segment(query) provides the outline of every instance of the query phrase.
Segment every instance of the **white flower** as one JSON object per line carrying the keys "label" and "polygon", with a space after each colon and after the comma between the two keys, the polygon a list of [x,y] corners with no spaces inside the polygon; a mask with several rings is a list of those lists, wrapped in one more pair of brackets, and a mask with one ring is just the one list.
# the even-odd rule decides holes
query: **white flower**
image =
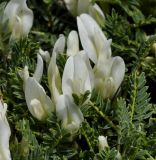
{"label": "white flower", "polygon": [[40,82],[43,72],[43,62],[42,58],[38,53],[37,60],[37,66],[35,71],[33,75],[33,77],[29,77],[28,67],[26,66],[24,69],[24,71],[21,71],[20,74],[21,77],[24,81],[24,89],[26,101],[28,108],[30,112],[33,116],[39,120],[45,120],[55,109],[54,105],[50,98],[46,95],[46,93],[44,89],[40,84],[39,82]]}
{"label": "white flower", "polygon": [[72,93],[73,94],[74,93],[78,95],[83,94],[88,90],[91,92],[93,88],[93,75],[90,70],[87,69],[91,66],[87,67],[87,65],[83,56],[85,56],[85,54],[81,52],[80,51],[77,55],[69,57],[65,65],[62,80],[62,89],[63,95],[59,96],[59,97],[57,100],[56,110],[58,117],[62,120],[63,124],[63,127],[70,131],[72,133],[77,131],[80,125],[84,118],[83,119],[83,115],[81,112],[78,105],[77,107],[73,101]]}
{"label": "white flower", "polygon": [[109,147],[107,141],[107,137],[101,136],[98,137],[99,145],[98,143],[99,147],[99,151],[103,150],[107,147]]}
{"label": "white flower", "polygon": [[9,28],[12,33],[11,38],[14,39],[18,39],[22,37],[26,37],[28,34],[32,26],[33,22],[33,14],[32,10],[31,10],[27,7],[26,0],[11,0],[7,5],[4,11],[3,21],[6,22],[8,19],[8,22]]}
{"label": "white flower", "polygon": [[[79,34],[81,42],[81,43],[89,58],[95,63],[97,62],[98,56],[100,53],[104,54],[104,46],[107,39],[105,35],[103,33],[100,27],[92,17],[86,14],[83,14],[78,17],[77,18],[77,22]],[[108,56],[110,55],[105,55]],[[110,52],[109,54],[111,54]]]}
{"label": "white flower", "polygon": [[0,99],[0,160],[11,160],[10,152],[9,147],[9,141],[11,133],[11,131],[6,117],[7,105],[5,102],[4,105]]}
{"label": "white flower", "polygon": [[56,60],[57,54],[62,53],[64,52],[65,44],[65,38],[62,34],[60,37],[57,41],[54,46],[53,52],[49,66],[48,71],[48,77],[51,93],[56,104],[56,113],[59,119],[62,120],[62,126],[70,132],[76,132],[79,128],[80,125],[84,118],[78,105],[77,107],[73,100],[72,94],[75,93],[78,95],[83,94],[88,90],[91,91],[94,83],[92,81],[94,80],[90,65],[89,60],[85,54],[83,53],[84,51],[79,52],[79,46],[77,33],[73,30],[69,35],[67,41],[67,54],[69,57],[65,65],[62,78],[62,82],[60,76],[60,74],[58,68],[56,64]]}
{"label": "white flower", "polygon": [[[65,44],[65,38],[62,34],[59,38],[55,43],[51,59],[48,69],[48,80],[51,92],[53,96],[54,102],[60,94],[68,94],[72,95],[72,93],[75,93],[79,95],[84,93],[84,92],[88,90],[90,91],[93,89],[94,81],[93,75],[89,60],[86,54],[84,54],[84,51],[79,51],[79,45],[78,36],[76,31],[71,31],[67,39],[67,54],[69,57],[65,65],[62,80],[62,85],[61,83],[61,79],[60,74],[58,68],[56,64],[56,60],[57,54],[62,53],[64,52]],[[77,86],[81,85],[81,87]]]}
{"label": "white flower", "polygon": [[67,95],[63,95],[63,94],[59,96],[58,97],[56,104],[56,112],[57,116],[61,121],[62,119],[62,127],[67,130],[71,133],[73,133],[77,132],[80,126],[80,125],[84,119],[83,116],[82,112],[81,112],[79,107],[74,103],[72,97],[71,97]]}
{"label": "white flower", "polygon": [[82,45],[88,56],[94,63],[95,64],[94,68],[95,86],[94,86],[97,91],[104,97],[102,98],[112,98],[117,91],[124,77],[125,71],[125,64],[122,58],[118,56],[114,57],[111,56],[111,40],[107,40],[107,39],[99,26],[93,18],[86,14],[82,14],[81,16],[77,18],[77,21],[80,38]]}
{"label": "white flower", "polygon": [[27,105],[30,112],[33,116],[39,120],[45,120],[54,110],[54,105],[50,98],[46,95],[46,93],[44,89],[33,77],[29,77],[26,81],[25,86],[25,96]]}
{"label": "white flower", "polygon": [[73,93],[78,94],[76,95],[84,94],[87,90],[91,92],[93,88],[93,79],[94,81],[93,75],[90,64],[87,66],[87,64],[85,60],[85,55],[84,51],[82,51],[80,52],[74,56],[69,57],[65,65],[62,80],[62,89],[64,94],[72,96]]}
{"label": "white flower", "polygon": [[71,96],[72,96],[73,93],[79,94],[77,95],[84,94],[87,90],[91,91],[93,88],[94,80],[92,70],[87,55],[83,52],[85,51],[79,51],[79,44],[78,39],[77,32],[73,31],[69,34],[67,41],[67,54],[69,57],[65,65],[63,74],[62,79],[62,85],[61,82],[60,74],[56,63],[56,58],[58,53],[62,53],[64,52],[65,44],[65,38],[62,34],[60,37],[55,43],[51,59],[48,70],[48,80],[49,84],[54,100],[55,101],[60,94],[67,94]]}
{"label": "white flower", "polygon": [[[114,57],[105,58],[105,55],[101,54],[100,54],[98,58],[98,60],[96,64],[95,63],[94,72],[96,78],[95,79],[95,88],[103,97],[104,98],[112,98],[117,91],[124,77],[125,71],[125,66],[124,62],[122,58],[118,56]],[[105,52],[109,52],[111,41],[108,41],[108,45],[106,42],[106,48],[104,48]]]}
{"label": "white flower", "polygon": [[86,1],[82,0],[64,0],[65,3],[67,8],[73,16],[77,16],[82,14],[83,13],[87,13],[94,18],[97,22],[97,23],[102,24],[103,24],[103,22],[105,18],[105,17],[101,9],[96,3],[92,4],[91,0],[84,0]]}

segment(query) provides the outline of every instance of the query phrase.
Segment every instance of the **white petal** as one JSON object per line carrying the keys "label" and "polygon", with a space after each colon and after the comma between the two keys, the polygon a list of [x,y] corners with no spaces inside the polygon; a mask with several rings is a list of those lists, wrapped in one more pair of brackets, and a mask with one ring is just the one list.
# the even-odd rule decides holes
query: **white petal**
{"label": "white petal", "polygon": [[22,30],[23,30],[22,26],[22,22],[20,17],[19,16],[15,16],[14,20],[14,24],[10,29],[10,30],[12,33],[10,39],[10,41],[21,38],[22,36]]}
{"label": "white petal", "polygon": [[103,98],[112,98],[116,91],[115,88],[114,79],[111,77],[107,78],[105,80],[104,88],[103,88],[104,90],[103,94]]}
{"label": "white petal", "polygon": [[73,80],[74,88],[74,93],[79,94],[77,95],[84,94],[87,90],[91,91],[92,89],[90,75],[86,64],[84,60],[84,58],[83,60],[80,52],[79,54],[77,54],[74,58],[74,82]]}
{"label": "white petal", "polygon": [[56,42],[54,46],[52,55],[49,66],[48,71],[49,75],[50,74],[52,75],[50,77],[54,76],[51,74],[54,74],[56,69],[55,70],[56,66],[56,62],[57,54],[62,53],[64,51],[65,45],[65,37],[62,35],[61,35]]}
{"label": "white petal", "polygon": [[43,71],[43,62],[42,58],[38,53],[37,58],[37,64],[36,69],[33,75],[34,78],[39,82],[40,82],[42,77]]}
{"label": "white petal", "polygon": [[30,102],[31,109],[34,117],[35,117],[39,120],[45,120],[43,119],[47,118],[48,115],[46,114],[41,103],[38,99],[32,99]]}
{"label": "white petal", "polygon": [[29,76],[28,66],[25,66],[23,70],[20,70],[18,71],[19,75],[23,81],[26,81]]}
{"label": "white petal", "polygon": [[76,31],[71,31],[69,34],[67,41],[67,55],[69,56],[73,56],[79,52],[79,42],[78,35]]}
{"label": "white petal", "polygon": [[57,66],[56,67],[56,73],[52,78],[51,92],[53,101],[56,103],[57,98],[62,92],[61,84],[61,80],[59,72]]}
{"label": "white petal", "polygon": [[65,39],[64,35],[60,35],[60,36],[56,42],[54,46],[53,52],[59,53],[63,53],[64,52],[65,44]]}
{"label": "white petal", "polygon": [[[57,92],[58,95],[61,90],[61,80],[58,68],[56,64],[56,58],[58,53],[62,53],[64,51],[65,45],[65,38],[62,34],[56,42],[54,46],[53,52],[52,55],[48,69],[48,82],[50,87],[51,93],[52,94],[56,92]],[[55,92],[53,91],[54,89],[55,91]]]}
{"label": "white petal", "polygon": [[[104,47],[105,47],[105,43],[107,43],[107,40],[104,34],[99,26],[93,18],[86,14],[82,14],[81,16],[77,18],[77,21],[79,33],[81,42],[84,49],[87,53],[89,58],[96,64],[97,58],[101,52],[102,52]],[[111,52],[109,51],[110,53],[108,54],[111,54]]]}
{"label": "white petal", "polygon": [[79,52],[81,53],[80,54],[86,65],[87,69],[89,73],[89,74],[91,85],[92,90],[94,87],[94,76],[93,69],[92,68],[88,57],[84,50]]}
{"label": "white petal", "polygon": [[90,14],[92,18],[93,17],[99,25],[103,25],[104,23],[105,17],[100,7],[95,3],[94,5],[90,5],[89,8],[89,16]]}
{"label": "white petal", "polygon": [[88,13],[88,12],[90,1],[88,0],[83,1],[85,0],[78,0],[78,4],[77,7],[78,5],[77,11],[78,15],[79,15],[83,13]]}
{"label": "white petal", "polygon": [[[94,58],[93,60],[93,55],[97,57],[100,54],[101,49],[102,49],[105,42],[107,40],[99,25],[97,23],[92,17],[86,14],[82,14],[81,16],[80,14],[80,20],[78,22],[78,28],[81,42],[84,49],[87,53],[89,58],[95,63],[96,63],[97,58],[96,59]],[[92,48],[91,45],[89,43],[93,44],[92,45]],[[92,42],[88,42],[88,40],[90,41]]]}
{"label": "white petal", "polygon": [[[30,77],[29,77],[26,82],[25,87],[25,96],[27,104],[29,110],[33,116],[40,120],[48,117],[49,114],[53,111],[54,111],[54,105],[50,98],[47,96],[44,89],[34,78]],[[40,104],[39,107],[39,108],[42,107],[43,111],[44,109],[44,114],[41,115],[43,116],[39,118],[34,111],[32,104],[36,104],[36,103],[33,103],[34,101],[31,101],[33,100],[36,99],[37,101],[35,101],[36,102],[38,101],[39,102],[38,104]],[[40,110],[41,110],[41,109],[38,109]]]}
{"label": "white petal", "polygon": [[90,78],[90,74],[88,70],[87,65],[82,57],[81,53],[79,53],[73,57],[69,57],[65,65],[65,66],[62,79],[62,86],[63,94],[66,94],[71,96],[73,92],[74,93],[78,95],[83,94],[88,90],[91,91],[92,89],[92,83]]}
{"label": "white petal", "polygon": [[80,126],[80,125],[84,119],[82,113],[78,107],[78,106],[75,105],[73,101],[69,96],[65,95],[60,95],[62,96],[59,96],[56,106],[56,112],[57,116],[61,121],[62,119],[62,124],[63,128],[67,129],[69,132],[73,133],[77,132]]}
{"label": "white petal", "polygon": [[70,96],[73,92],[73,87],[74,73],[74,61],[73,57],[69,57],[66,62],[63,73],[62,80],[62,88],[63,94],[70,94]]}
{"label": "white petal", "polygon": [[17,11],[19,8],[20,3],[18,3],[15,1],[10,1],[7,5],[4,11],[3,21],[9,20],[9,24],[11,27],[14,23],[14,17],[17,13]]}
{"label": "white petal", "polygon": [[43,59],[43,61],[44,59],[47,64],[48,64],[50,60],[50,55],[48,51],[43,51],[40,47],[39,52],[39,53]]}
{"label": "white petal", "polygon": [[94,66],[94,71],[96,79],[98,77],[109,77],[110,75],[112,64],[113,63],[112,58],[108,59],[103,59],[105,60],[99,59],[97,64]]}
{"label": "white petal", "polygon": [[111,44],[111,40],[106,40],[104,45],[103,46],[102,50],[98,57],[97,63],[95,64],[94,71],[95,71],[97,75],[95,76],[101,75],[107,77],[109,77],[110,74],[113,61],[113,59],[111,57],[111,50],[110,46]]}
{"label": "white petal", "polygon": [[87,30],[88,34],[90,37],[94,37],[95,35],[94,34],[96,29],[99,33],[98,37],[99,35],[100,37],[102,42],[103,42],[107,39],[103,32],[102,31],[100,27],[97,23],[92,17],[87,14],[82,14],[81,13],[80,18],[84,26]]}
{"label": "white petal", "polygon": [[0,120],[4,122],[5,122],[6,118],[5,113],[6,115],[7,108],[7,104],[3,103],[2,102],[0,99]]}
{"label": "white petal", "polygon": [[11,132],[6,116],[7,105],[4,103],[3,105],[0,99],[0,158],[4,160],[11,160],[10,155],[9,145],[9,141],[11,133]]}
{"label": "white petal", "polygon": [[97,12],[98,12],[101,17],[101,18],[105,19],[105,16],[103,12],[99,6],[95,3],[93,6]]}
{"label": "white petal", "polygon": [[83,46],[83,48],[86,52],[89,58],[95,63],[96,63],[97,59],[97,52],[95,47],[93,43],[89,34],[88,33],[88,28],[90,27],[89,25],[86,29],[86,27],[83,23],[81,19],[78,17],[77,18],[77,22],[79,34],[82,46]]}
{"label": "white petal", "polygon": [[22,34],[25,36],[27,36],[33,24],[33,20],[34,18],[32,10],[31,10],[27,7],[25,7],[23,11],[23,16],[21,17],[22,29],[23,27]]}
{"label": "white petal", "polygon": [[59,95],[61,96],[58,96],[56,103],[56,112],[58,119],[62,120],[64,124],[67,124],[68,122],[68,117],[67,108],[65,102],[65,98],[67,98],[63,95]]}
{"label": "white petal", "polygon": [[113,58],[113,62],[111,70],[111,77],[113,78],[115,86],[115,91],[117,91],[117,89],[118,89],[120,85],[123,80],[125,73],[125,65],[124,60],[120,57],[118,56]]}

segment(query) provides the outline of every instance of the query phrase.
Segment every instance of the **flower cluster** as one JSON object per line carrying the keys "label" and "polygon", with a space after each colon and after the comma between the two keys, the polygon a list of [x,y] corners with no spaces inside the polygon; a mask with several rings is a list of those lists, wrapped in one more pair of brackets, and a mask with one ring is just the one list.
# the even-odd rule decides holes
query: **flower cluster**
{"label": "flower cluster", "polygon": [[[124,77],[125,69],[125,65],[123,59],[120,57],[111,57],[111,40],[107,40],[107,39],[101,29],[97,23],[92,17],[87,14],[81,14],[77,19],[78,30],[83,50],[79,50],[79,40],[78,35],[76,31],[71,31],[67,39],[67,48],[65,52],[66,44],[64,35],[60,35],[54,46],[52,56],[50,57],[49,53],[44,51],[40,50],[38,54],[37,65],[36,70],[33,77],[29,77],[28,67],[26,66],[20,74],[24,81],[24,89],[26,101],[28,106],[29,110],[33,116],[39,120],[44,120],[48,117],[51,112],[56,112],[57,117],[62,121],[62,126],[71,133],[75,133],[79,128],[84,118],[79,106],[75,105],[72,93],[79,95],[83,94],[87,91],[92,92],[93,89],[104,98],[112,98],[117,91]],[[43,58],[48,66],[47,76],[48,74],[48,81],[49,89],[51,92],[51,98],[47,95],[44,89],[40,83],[43,72]],[[56,63],[56,59],[58,54],[62,54],[67,53],[68,58],[65,64],[63,74],[61,79],[58,67]],[[89,63],[92,61],[93,62],[93,66]]]}
{"label": "flower cluster", "polygon": [[[122,58],[118,56],[112,58],[111,47],[112,39],[107,39],[99,25],[104,19],[104,14],[98,6],[97,4],[92,5],[90,1],[86,0],[85,3],[80,0],[69,1],[65,0],[66,6],[74,16],[79,15],[77,18],[78,34],[76,31],[72,31],[68,34],[67,43],[64,35],[60,35],[54,46],[51,58],[49,53],[40,49],[37,56],[37,65],[33,76],[29,76],[28,65],[22,71],[18,72],[23,80],[23,88],[27,105],[32,116],[41,121],[46,120],[52,112],[55,112],[58,118],[62,123],[62,127],[72,134],[76,133],[84,119],[84,118],[79,106],[74,102],[73,93],[79,96],[83,94],[87,91],[91,93],[93,89],[105,99],[108,98],[112,98],[117,92],[123,80],[125,72],[125,64]],[[8,21],[8,25],[11,33],[11,39],[18,39],[27,36],[32,26],[33,20],[33,12],[26,6],[26,0],[11,0],[7,5],[4,11],[4,16],[3,20],[4,22]],[[0,159],[9,160],[10,158],[9,144],[10,132],[10,128],[5,116],[6,110],[6,104],[3,104],[0,100],[0,127],[1,125],[0,135],[5,135],[5,137],[0,136]],[[45,61],[48,69],[47,70],[48,84],[51,95],[49,97],[40,82],[42,78],[44,66],[44,61]],[[65,64],[62,77],[61,76],[56,61],[58,54],[63,54],[65,52],[68,58]],[[108,147],[107,140],[104,136],[99,136],[99,150],[102,150],[106,147]],[[79,46],[79,37],[82,46],[81,50]],[[88,102],[90,98],[88,95],[88,99],[84,103]]]}
{"label": "flower cluster", "polygon": [[103,97],[104,98],[112,98],[117,91],[124,77],[125,71],[125,64],[122,58],[118,56],[114,57],[111,56],[111,44],[112,40],[110,38],[108,41],[101,29],[98,25],[94,20],[93,18],[86,14],[82,14],[81,16],[77,18],[77,21],[78,27],[81,43],[86,53],[92,62],[95,64],[93,69],[95,78],[94,80],[95,82],[95,88]]}

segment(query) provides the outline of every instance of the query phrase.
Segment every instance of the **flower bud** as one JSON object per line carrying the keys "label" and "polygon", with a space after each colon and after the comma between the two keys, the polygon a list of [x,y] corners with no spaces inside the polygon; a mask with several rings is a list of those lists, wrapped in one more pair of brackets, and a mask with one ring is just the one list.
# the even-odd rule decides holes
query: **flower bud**
{"label": "flower bud", "polygon": [[99,149],[100,151],[106,149],[104,148],[109,147],[107,141],[107,137],[101,136],[98,137],[99,143]]}

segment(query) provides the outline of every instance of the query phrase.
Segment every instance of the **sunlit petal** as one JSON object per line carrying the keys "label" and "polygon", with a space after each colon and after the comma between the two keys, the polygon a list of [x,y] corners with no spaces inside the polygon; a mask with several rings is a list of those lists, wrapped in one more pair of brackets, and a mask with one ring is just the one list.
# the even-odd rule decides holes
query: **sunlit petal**
{"label": "sunlit petal", "polygon": [[[60,94],[61,90],[61,80],[59,71],[57,66],[56,63],[57,54],[59,53],[63,53],[65,46],[65,38],[62,34],[56,42],[54,46],[54,47],[52,55],[48,69],[48,81],[51,92],[51,95],[52,93],[54,99],[56,99],[56,96]],[[57,95],[54,95],[55,94]]]}
{"label": "sunlit petal", "polygon": [[[34,78],[30,77],[29,77],[26,82],[25,87],[25,96],[28,108],[32,115],[36,118],[40,120],[43,120],[49,116],[52,111],[54,111],[54,105],[50,98],[47,96],[44,89]],[[37,111],[38,108],[38,113]]]}
{"label": "sunlit petal", "polygon": [[97,53],[96,48],[95,48],[93,43],[91,39],[89,34],[87,33],[88,31],[86,30],[91,26],[87,26],[87,28],[85,26],[82,21],[78,16],[77,18],[77,22],[79,34],[81,42],[81,43],[89,58],[95,63],[96,63],[97,59]]}
{"label": "sunlit petal", "polygon": [[114,81],[115,87],[115,91],[117,91],[117,89],[118,89],[120,85],[123,80],[125,73],[125,64],[122,58],[118,56],[113,58],[113,62],[111,70],[111,75]]}
{"label": "sunlit petal", "polygon": [[10,152],[9,147],[9,141],[11,133],[11,132],[6,116],[7,106],[8,105],[4,103],[4,105],[0,99],[0,159],[3,160],[11,160]]}
{"label": "sunlit petal", "polygon": [[80,125],[84,119],[83,116],[83,115],[78,106],[76,106],[72,99],[69,96],[65,95],[61,95],[60,97],[59,95],[56,106],[56,112],[57,116],[61,121],[62,119],[62,124],[63,128],[64,128],[70,132],[73,133],[77,132],[80,126]]}
{"label": "sunlit petal", "polygon": [[69,56],[73,56],[79,52],[79,42],[78,35],[76,31],[71,31],[69,34],[67,41],[67,55]]}
{"label": "sunlit petal", "polygon": [[35,78],[39,83],[42,77],[43,71],[43,62],[42,58],[38,53],[37,58],[37,64],[36,69],[33,75],[34,79]]}

